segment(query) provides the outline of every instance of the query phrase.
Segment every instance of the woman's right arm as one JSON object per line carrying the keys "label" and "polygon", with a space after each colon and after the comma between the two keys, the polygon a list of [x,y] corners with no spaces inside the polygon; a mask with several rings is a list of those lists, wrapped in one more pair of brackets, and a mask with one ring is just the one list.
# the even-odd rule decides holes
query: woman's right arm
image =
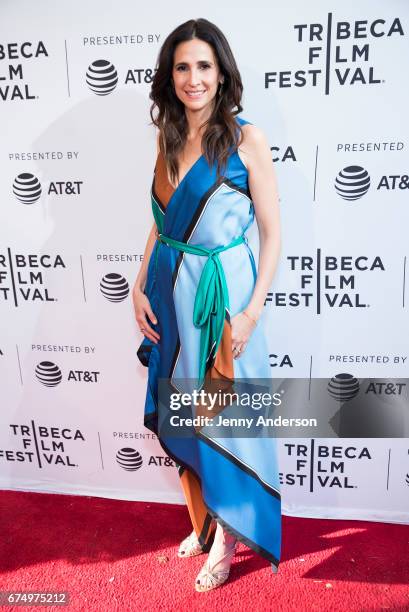
{"label": "woman's right arm", "polygon": [[[143,334],[154,342],[157,343],[160,338],[159,334],[150,326],[147,317],[155,324],[157,323],[156,317],[151,308],[150,302],[144,293],[144,289],[146,284],[149,260],[157,238],[157,229],[156,222],[154,222],[149,234],[144,252],[143,260],[133,288],[132,294],[136,319]],[[157,152],[159,149],[158,135],[157,137]]]}

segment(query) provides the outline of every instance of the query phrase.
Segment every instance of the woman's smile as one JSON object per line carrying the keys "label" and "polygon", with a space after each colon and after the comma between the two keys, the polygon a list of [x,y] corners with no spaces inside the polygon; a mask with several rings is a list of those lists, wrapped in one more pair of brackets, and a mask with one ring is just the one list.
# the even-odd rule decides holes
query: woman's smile
{"label": "woman's smile", "polygon": [[190,98],[195,99],[200,98],[205,92],[206,94],[206,90],[188,91],[185,90],[185,92],[188,96]]}

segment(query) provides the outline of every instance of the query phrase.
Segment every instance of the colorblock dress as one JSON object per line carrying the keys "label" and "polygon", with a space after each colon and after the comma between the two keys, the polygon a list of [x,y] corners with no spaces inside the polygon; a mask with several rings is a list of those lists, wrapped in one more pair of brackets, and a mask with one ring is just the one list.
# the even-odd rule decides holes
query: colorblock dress
{"label": "colorblock dress", "polygon": [[[207,379],[271,379],[267,345],[261,321],[255,328],[244,351],[238,360],[232,358],[230,318],[248,306],[255,284],[257,271],[254,257],[244,234],[254,220],[254,208],[248,186],[248,173],[237,151],[231,153],[222,176],[217,179],[216,164],[211,168],[203,155],[193,164],[176,189],[169,182],[164,158],[160,152],[157,158],[151,192],[152,209],[159,235],[165,238],[156,242],[149,261],[145,291],[158,321],[153,327],[161,336],[157,345],[145,337],[138,350],[138,356],[142,364],[149,367],[143,424],[158,435],[162,448],[176,463],[192,524],[204,551],[209,550],[214,536],[216,521],[245,544],[270,561],[274,572],[278,569],[281,546],[281,502],[275,438],[222,438],[208,437],[200,432],[191,438],[162,437],[158,425],[158,380],[201,379],[200,369]],[[194,323],[195,318],[208,317],[208,325],[205,331]],[[216,321],[214,303],[223,317]],[[249,122],[236,117],[238,127]],[[205,313],[211,290],[212,304]],[[182,243],[187,245],[183,251],[178,248]],[[221,301],[225,289],[227,301]]]}

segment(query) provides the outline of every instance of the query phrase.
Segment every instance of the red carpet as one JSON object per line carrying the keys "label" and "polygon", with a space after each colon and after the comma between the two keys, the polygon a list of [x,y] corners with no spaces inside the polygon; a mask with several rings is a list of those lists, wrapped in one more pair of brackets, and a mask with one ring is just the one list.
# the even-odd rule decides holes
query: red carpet
{"label": "red carpet", "polygon": [[[179,610],[209,610],[216,608],[225,610],[347,611],[409,610],[409,526],[366,522],[307,519],[283,517],[283,554],[278,574],[273,574],[267,561],[239,543],[229,582],[220,588],[208,593],[196,593],[193,585],[195,576],[206,559],[205,555],[189,559],[178,559],[175,554],[178,544],[191,530],[186,508],[178,505],[120,501],[101,498],[0,491],[1,509],[0,540],[0,590],[70,591],[70,603],[66,608],[47,607],[48,610],[62,609],[94,611]],[[2,609],[29,610],[42,609],[24,607]]]}

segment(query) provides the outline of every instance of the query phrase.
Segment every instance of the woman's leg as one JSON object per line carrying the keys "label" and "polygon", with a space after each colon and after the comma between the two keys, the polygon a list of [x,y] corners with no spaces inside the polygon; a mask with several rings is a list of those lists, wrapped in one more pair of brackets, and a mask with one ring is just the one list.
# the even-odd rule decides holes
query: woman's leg
{"label": "woman's leg", "polygon": [[212,545],[216,528],[216,522],[209,514],[203,500],[200,484],[197,478],[189,470],[179,466],[178,470],[183,492],[185,498],[196,539],[201,548],[201,552],[208,552]]}
{"label": "woman's leg", "polygon": [[206,562],[197,576],[195,586],[196,590],[201,592],[210,590],[219,586],[227,580],[230,572],[231,563],[234,556],[237,541],[236,537],[225,531],[218,522],[213,544]]}

